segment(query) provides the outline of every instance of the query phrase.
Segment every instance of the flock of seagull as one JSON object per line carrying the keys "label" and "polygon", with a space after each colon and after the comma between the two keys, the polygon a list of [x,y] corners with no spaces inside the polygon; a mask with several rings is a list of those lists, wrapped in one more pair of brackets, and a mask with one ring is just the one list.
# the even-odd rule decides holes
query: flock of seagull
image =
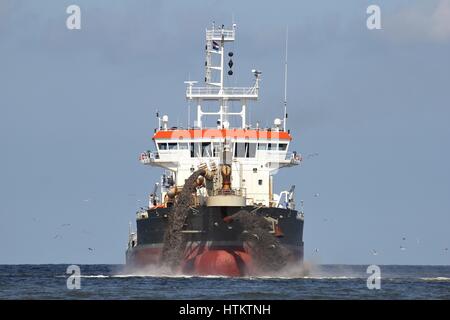
{"label": "flock of seagull", "polygon": [[[403,244],[400,245],[399,248],[400,251],[406,251],[406,246],[404,245],[406,240],[406,237],[402,237]],[[316,157],[320,154],[316,152],[307,155],[306,158],[309,159]],[[369,253],[375,256],[379,255],[379,253],[376,249],[372,249]],[[52,238],[55,239],[61,239],[63,235],[59,234],[57,234]],[[72,225],[69,223],[64,223],[60,225],[62,226],[60,227],[69,227]],[[317,254],[319,253],[319,249],[318,248],[314,248],[313,250],[313,254]],[[446,247],[442,250],[446,253],[448,253],[449,249],[450,248]],[[314,193],[313,197],[317,198],[321,195],[318,193]],[[89,247],[87,249],[88,251],[93,252],[95,248]],[[91,200],[89,199],[84,199],[81,201],[85,202],[89,202]],[[37,218],[33,218],[34,223],[39,221]],[[325,217],[322,221],[326,222],[329,220]],[[87,234],[87,230],[83,230],[83,234]],[[420,239],[417,239],[417,244],[420,244]],[[134,195],[136,194],[129,194],[129,196]]]}
{"label": "flock of seagull", "polygon": [[[61,233],[58,233],[53,236],[54,241],[55,240],[62,239],[63,237]],[[60,228],[68,228],[72,226],[72,224],[70,223],[64,223],[60,225]],[[38,218],[34,217],[31,219],[36,223],[40,222],[40,220]],[[83,228],[82,233],[86,235],[90,235],[91,233],[86,230],[84,230]],[[93,252],[95,248],[89,247],[86,249],[91,252]],[[89,199],[83,199],[82,202],[88,202],[91,200]]]}
{"label": "flock of seagull", "polygon": [[[72,227],[71,226],[71,224],[69,223],[64,223],[59,226],[62,228]],[[58,239],[62,239],[62,235],[60,234],[56,234],[53,238],[54,240]],[[95,248],[89,247],[86,249],[91,252],[93,252]],[[82,230],[82,233],[85,234],[91,234],[88,231],[84,230]],[[36,219],[35,221],[37,221]]]}
{"label": "flock of seagull", "polygon": [[[405,251],[407,250],[405,242],[406,241],[406,237],[404,235],[402,238],[403,243],[399,246],[399,250],[401,251]],[[319,153],[316,152],[316,153],[307,154],[306,159],[310,159],[319,155]],[[379,251],[375,250],[377,249],[372,249],[369,253],[375,256],[379,255]],[[319,253],[319,249],[318,248],[314,248],[313,250],[313,254],[317,254]],[[443,249],[444,253],[448,253],[449,249],[450,248],[446,247]],[[319,197],[320,193],[316,193],[313,195],[315,199],[316,198]],[[325,218],[324,217],[323,222],[327,222],[328,220],[329,219]],[[417,239],[417,244],[420,244],[420,239]]]}
{"label": "flock of seagull", "polygon": [[[380,252],[375,249],[373,249],[369,252],[374,256],[380,255],[379,254]],[[402,245],[400,245],[399,248],[400,251],[405,251],[407,250],[406,246]],[[313,250],[313,254],[315,254],[319,253],[319,249],[318,248],[314,248]],[[450,248],[446,247],[442,249],[444,253],[448,253],[449,249]],[[402,240],[406,240],[405,236],[404,238],[403,236]],[[417,239],[417,243],[419,244],[419,239]]]}

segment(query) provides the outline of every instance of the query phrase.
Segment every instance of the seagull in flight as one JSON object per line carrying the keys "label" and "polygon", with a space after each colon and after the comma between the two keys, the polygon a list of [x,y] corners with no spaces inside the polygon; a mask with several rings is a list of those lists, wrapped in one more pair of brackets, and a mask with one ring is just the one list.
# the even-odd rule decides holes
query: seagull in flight
{"label": "seagull in flight", "polygon": [[94,251],[94,249],[90,247],[87,249],[90,251]]}
{"label": "seagull in flight", "polygon": [[402,246],[400,246],[400,250],[405,251],[406,249],[406,247]]}
{"label": "seagull in flight", "polygon": [[372,249],[372,253],[374,256],[378,255],[378,252],[374,249]]}
{"label": "seagull in flight", "polygon": [[86,235],[91,235],[91,232],[88,231],[84,229],[83,228],[82,233]]}
{"label": "seagull in flight", "polygon": [[319,153],[315,152],[317,153],[308,154],[307,157],[308,159],[319,155]]}

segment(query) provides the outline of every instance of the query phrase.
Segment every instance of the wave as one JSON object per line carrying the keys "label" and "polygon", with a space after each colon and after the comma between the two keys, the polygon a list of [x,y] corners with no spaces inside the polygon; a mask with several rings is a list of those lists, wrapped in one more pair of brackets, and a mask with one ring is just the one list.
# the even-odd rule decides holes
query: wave
{"label": "wave", "polygon": [[427,281],[450,281],[450,278],[448,277],[426,277],[424,278],[420,278],[420,280]]}
{"label": "wave", "polygon": [[360,279],[360,277],[348,276],[305,276],[304,279],[309,279],[326,280],[341,280],[356,279]]}
{"label": "wave", "polygon": [[185,275],[173,275],[153,274],[155,275],[149,274],[122,274],[106,275],[100,274],[98,275],[80,275],[81,278],[228,278],[225,276],[205,276]]}
{"label": "wave", "polygon": [[[80,275],[81,278],[95,278],[99,279],[118,278],[163,278],[186,279],[196,278],[201,279],[230,279],[253,280],[255,281],[260,280],[343,280],[366,279],[361,276],[350,276],[328,275],[315,275],[287,276],[279,275],[281,276],[273,275],[250,276],[238,277],[233,277],[218,275],[197,275],[175,274],[150,274],[138,273],[132,274],[112,274]],[[405,277],[387,277],[381,278],[385,281],[388,281],[406,279],[418,279],[424,281],[433,281],[450,282],[450,277],[441,277],[431,277],[411,278]],[[67,278],[67,275],[58,275],[55,277],[60,277]]]}
{"label": "wave", "polygon": [[[98,274],[96,275],[80,275],[81,278],[95,278],[99,279],[118,278],[169,278],[188,279],[193,278],[216,279],[228,278],[232,279],[253,280],[286,280],[295,279],[302,280],[300,279],[311,280],[341,280],[358,279],[358,277],[342,276],[276,276],[255,276],[233,277],[217,275],[204,275],[206,276],[198,275],[180,275],[142,274],[116,274],[110,275]],[[68,277],[66,276],[56,276],[59,277]]]}

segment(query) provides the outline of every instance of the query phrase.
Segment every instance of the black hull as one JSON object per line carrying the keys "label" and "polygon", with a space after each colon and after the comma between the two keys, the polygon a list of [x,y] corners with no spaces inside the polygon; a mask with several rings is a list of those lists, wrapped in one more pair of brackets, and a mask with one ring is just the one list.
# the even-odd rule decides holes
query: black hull
{"label": "black hull", "polygon": [[[303,218],[296,210],[264,207],[257,209],[253,206],[246,207],[198,207],[190,211],[183,231],[186,237],[187,243],[184,262],[182,268],[183,272],[206,274],[242,275],[257,272],[258,266],[254,265],[249,251],[242,237],[243,229],[239,221],[224,222],[224,218],[242,210],[252,211],[261,216],[270,217],[277,220],[278,227],[276,235],[283,246],[291,252],[291,262],[299,264],[303,261]],[[137,244],[133,247],[128,249],[126,254],[127,266],[140,267],[159,263],[160,256],[163,244],[164,235],[167,225],[167,218],[170,208],[149,209],[147,218],[137,220]]]}

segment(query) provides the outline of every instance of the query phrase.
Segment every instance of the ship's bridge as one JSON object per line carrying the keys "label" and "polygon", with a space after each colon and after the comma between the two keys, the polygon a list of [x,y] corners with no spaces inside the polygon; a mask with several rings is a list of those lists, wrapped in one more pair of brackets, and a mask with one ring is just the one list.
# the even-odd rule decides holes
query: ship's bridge
{"label": "ship's bridge", "polygon": [[220,129],[201,129],[183,130],[178,129],[174,130],[163,130],[157,131],[153,137],[155,144],[156,152],[149,152],[145,155],[143,155],[141,161],[144,163],[159,166],[172,170],[179,166],[180,163],[195,163],[197,159],[202,160],[202,158],[219,158],[224,141],[230,144],[233,157],[240,160],[251,159],[257,160],[261,162],[265,162],[266,167],[270,167],[272,162],[276,160],[275,168],[296,164],[299,160],[299,156],[288,152],[288,147],[292,138],[288,132],[268,130]]}
{"label": "ship's bridge", "polygon": [[221,154],[225,140],[230,147],[232,156],[232,184],[234,188],[243,192],[248,200],[248,204],[259,203],[268,205],[271,198],[272,188],[272,175],[280,168],[298,165],[301,160],[301,156],[295,152],[288,152],[292,136],[287,132],[270,129],[198,129],[184,130],[180,129],[166,130],[157,130],[153,137],[156,149],[155,151],[148,151],[141,154],[140,160],[143,164],[160,167],[173,172],[176,185],[182,186],[191,173],[203,164],[210,165],[214,163],[219,164],[221,160]]}

